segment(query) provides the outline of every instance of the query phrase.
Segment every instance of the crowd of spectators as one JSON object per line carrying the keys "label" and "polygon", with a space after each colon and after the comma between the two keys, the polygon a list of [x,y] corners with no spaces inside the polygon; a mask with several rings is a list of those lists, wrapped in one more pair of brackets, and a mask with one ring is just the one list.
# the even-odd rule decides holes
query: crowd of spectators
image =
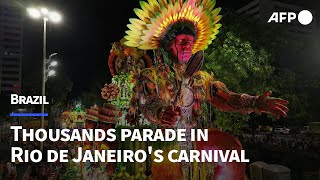
{"label": "crowd of spectators", "polygon": [[[25,176],[28,180],[40,180],[57,179],[59,175],[59,170],[61,173],[61,169],[65,168],[63,163],[58,162],[58,161],[54,163],[46,163],[47,155],[47,150],[54,150],[59,151],[59,149],[68,149],[68,145],[70,145],[70,142],[69,144],[65,142],[54,142],[54,143],[47,141],[45,141],[43,147],[43,152],[42,157],[43,161],[40,163],[35,163],[31,162],[31,158],[27,164],[29,166],[27,172],[24,172]],[[15,142],[7,142],[12,146],[19,147],[30,152],[33,150],[41,148],[40,147],[40,142],[34,141],[29,142],[31,141],[25,142],[21,140],[23,139],[19,139],[19,141]],[[13,171],[14,172],[16,177],[16,171],[11,170],[10,173],[1,173],[1,165],[0,168],[0,172],[1,174],[5,174],[2,179],[10,179],[14,179],[14,175]],[[8,174],[12,174],[10,178],[8,178]],[[1,175],[0,174],[0,178],[1,180]]]}
{"label": "crowd of spectators", "polygon": [[0,179],[6,180],[4,179],[16,180],[17,178],[17,173],[16,164],[14,163],[9,162],[11,161],[1,161],[0,164]]}
{"label": "crowd of spectators", "polygon": [[[42,163],[38,164],[34,163],[31,164],[30,167],[31,168],[28,174],[28,180],[43,180],[58,179],[59,177],[59,175],[63,174],[63,172],[66,167],[66,163],[60,163],[58,160],[57,162],[51,163]],[[58,143],[58,142],[53,143],[45,142],[44,144],[43,159],[47,159],[47,153],[46,155],[47,150],[54,150],[59,151],[60,148],[65,149],[66,144],[62,142]]]}
{"label": "crowd of spectators", "polygon": [[256,146],[263,147],[272,151],[281,152],[302,152],[300,151],[308,152],[318,152],[320,148],[320,141],[314,137],[308,137],[284,136],[280,136],[277,134],[255,135],[256,136],[250,135],[244,135],[246,134],[238,136],[238,137],[243,146]]}

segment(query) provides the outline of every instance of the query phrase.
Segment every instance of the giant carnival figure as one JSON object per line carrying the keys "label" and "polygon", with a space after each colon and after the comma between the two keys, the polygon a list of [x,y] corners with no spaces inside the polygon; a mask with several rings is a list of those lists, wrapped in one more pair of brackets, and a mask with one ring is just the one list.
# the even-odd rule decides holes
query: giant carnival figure
{"label": "giant carnival figure", "polygon": [[[237,139],[226,133],[202,124],[201,122],[208,118],[208,113],[204,109],[208,103],[214,107],[223,111],[247,114],[252,113],[268,113],[278,118],[287,115],[288,108],[286,107],[287,101],[277,98],[270,97],[271,92],[267,92],[261,95],[252,96],[247,94],[233,92],[228,90],[225,84],[214,79],[213,75],[200,70],[204,60],[204,50],[211,44],[219,32],[221,15],[219,15],[221,8],[214,8],[216,0],[148,0],[148,2],[140,1],[141,9],[133,9],[138,18],[131,19],[123,41],[115,43],[109,57],[109,66],[111,73],[115,76],[122,74],[130,74],[129,80],[133,85],[129,86],[129,102],[125,112],[127,120],[134,125],[138,123],[133,117],[139,117],[160,128],[184,128],[189,132],[191,128],[209,128],[209,141],[193,143],[189,139],[185,142],[180,142],[176,148],[187,150],[194,149],[202,150],[217,149],[223,150],[232,149],[241,150],[242,146]],[[198,175],[193,173],[195,168],[200,168],[187,163],[174,163],[164,162],[162,163],[153,163],[151,169],[153,179],[199,179]],[[222,163],[211,164],[208,176],[202,178],[221,179],[245,179],[245,163]],[[118,83],[116,87],[107,84],[102,90],[102,97],[107,100],[114,100],[123,96],[118,89],[124,86]],[[114,112],[116,108],[110,105],[106,105],[95,115],[111,120],[117,118]],[[143,50],[154,50],[154,55],[153,61]]]}

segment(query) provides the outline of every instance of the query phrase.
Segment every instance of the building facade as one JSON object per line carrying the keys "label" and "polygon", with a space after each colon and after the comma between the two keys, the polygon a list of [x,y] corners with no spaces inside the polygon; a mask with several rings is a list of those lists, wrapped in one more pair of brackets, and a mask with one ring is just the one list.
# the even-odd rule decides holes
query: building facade
{"label": "building facade", "polygon": [[23,9],[18,6],[18,4],[15,4],[15,1],[9,0],[0,0],[0,95],[10,95],[11,93],[15,93],[19,94],[21,90],[22,69],[23,45]]}

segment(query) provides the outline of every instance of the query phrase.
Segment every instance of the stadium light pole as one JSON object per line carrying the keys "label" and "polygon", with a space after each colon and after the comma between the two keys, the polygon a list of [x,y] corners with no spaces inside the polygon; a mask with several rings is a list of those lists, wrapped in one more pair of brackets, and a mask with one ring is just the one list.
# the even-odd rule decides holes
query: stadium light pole
{"label": "stadium light pole", "polygon": [[[45,96],[45,86],[47,78],[47,72],[48,74],[50,71],[48,72],[47,71],[47,65],[48,61],[46,56],[47,30],[47,22],[50,21],[54,22],[55,23],[59,23],[61,20],[61,15],[56,12],[52,11],[53,12],[50,11],[46,8],[28,8],[27,11],[32,18],[38,19],[42,18],[43,20],[43,61],[42,66],[43,64],[42,73],[42,96]],[[44,116],[41,116],[41,128],[44,128]],[[44,113],[44,105],[42,102],[41,107],[41,113]],[[43,142],[41,142],[40,145],[40,150],[43,151]],[[54,75],[55,71],[51,71],[51,76],[52,75]],[[51,58],[49,56],[49,62]]]}

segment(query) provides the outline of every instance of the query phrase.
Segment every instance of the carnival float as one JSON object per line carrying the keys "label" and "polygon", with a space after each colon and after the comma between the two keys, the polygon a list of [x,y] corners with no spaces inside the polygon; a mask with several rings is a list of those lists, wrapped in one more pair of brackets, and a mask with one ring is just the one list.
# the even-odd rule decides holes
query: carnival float
{"label": "carnival float", "polygon": [[80,100],[79,100],[72,102],[72,105],[69,105],[68,110],[64,111],[61,115],[60,120],[61,128],[66,128],[73,129],[84,128],[85,126],[85,115],[86,113],[84,108]]}
{"label": "carnival float", "polygon": [[[205,60],[203,51],[212,43],[218,33],[221,26],[218,22],[223,17],[219,14],[222,8],[215,8],[216,0],[150,0],[140,2],[141,8],[133,9],[137,17],[129,19],[128,29],[125,37],[121,41],[113,43],[107,63],[112,76],[112,82],[103,86],[100,93],[106,103],[101,107],[93,106],[85,111],[85,128],[90,129],[98,128],[103,129],[115,128],[154,129],[160,128],[185,129],[189,132],[191,128],[209,129],[209,142],[191,142],[188,134],[186,142],[163,142],[159,141],[153,142],[130,141],[113,143],[107,142],[86,142],[80,145],[85,150],[131,149],[132,150],[145,149],[150,146],[164,150],[164,154],[172,149],[189,150],[193,149],[200,150],[218,149],[222,150],[233,149],[240,151],[243,147],[238,140],[232,136],[215,128],[209,117],[208,109],[213,107],[223,111],[247,114],[252,113],[270,113],[276,117],[285,116],[288,110],[286,106],[288,102],[284,100],[270,97],[270,92],[254,96],[231,92],[224,83],[216,80],[212,74],[201,70],[202,65]],[[82,163],[80,166],[83,179],[106,179],[110,178],[123,179],[245,179],[245,163],[226,163],[173,163],[166,159],[160,163],[154,163],[151,155],[145,163]]]}

